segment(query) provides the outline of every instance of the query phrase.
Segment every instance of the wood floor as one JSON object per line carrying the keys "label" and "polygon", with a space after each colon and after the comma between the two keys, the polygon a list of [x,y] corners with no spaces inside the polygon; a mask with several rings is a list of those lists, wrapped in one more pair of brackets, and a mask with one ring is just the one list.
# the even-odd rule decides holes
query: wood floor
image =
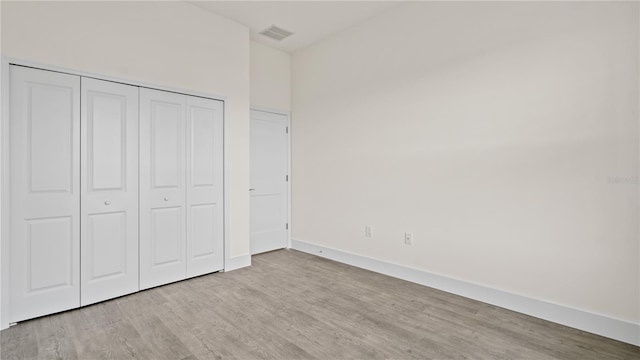
{"label": "wood floor", "polygon": [[24,322],[1,332],[1,359],[347,359],[640,359],[640,348],[418,285],[295,251],[282,250],[253,257],[253,266],[227,273],[213,274],[145,291],[84,308]]}

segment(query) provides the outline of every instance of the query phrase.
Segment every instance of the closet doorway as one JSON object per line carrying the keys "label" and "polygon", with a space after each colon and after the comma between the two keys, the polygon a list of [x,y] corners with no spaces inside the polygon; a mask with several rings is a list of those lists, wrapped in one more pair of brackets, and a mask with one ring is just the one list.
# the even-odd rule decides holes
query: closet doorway
{"label": "closet doorway", "polygon": [[3,81],[2,148],[1,231],[2,267],[0,276],[2,329],[13,323],[95,303],[172,282],[224,270],[225,223],[224,186],[224,102],[218,99],[169,89],[153,89],[145,84],[128,84],[119,79],[99,78],[91,74],[2,60]]}

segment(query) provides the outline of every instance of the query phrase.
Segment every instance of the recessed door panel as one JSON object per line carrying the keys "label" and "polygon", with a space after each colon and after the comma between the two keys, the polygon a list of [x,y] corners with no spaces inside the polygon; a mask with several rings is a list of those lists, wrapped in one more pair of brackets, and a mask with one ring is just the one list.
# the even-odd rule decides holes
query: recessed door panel
{"label": "recessed door panel", "polygon": [[140,96],[140,285],[143,289],[183,279],[186,277],[186,220],[185,193],[186,171],[185,167],[186,95],[148,89],[140,89]]}
{"label": "recessed door panel", "polygon": [[180,241],[183,230],[182,226],[183,218],[181,207],[170,207],[170,208],[151,209],[151,243],[153,251],[152,263],[151,267],[156,268],[179,263],[182,257],[183,248],[184,244]]}
{"label": "recessed door panel", "polygon": [[215,205],[196,205],[191,207],[191,224],[193,248],[192,259],[195,259],[206,256],[213,255],[216,249],[216,223],[211,219],[215,219],[217,210]]}
{"label": "recessed door panel", "polygon": [[72,260],[73,242],[72,219],[68,217],[59,217],[57,218],[31,219],[26,220],[27,230],[27,245],[28,253],[26,267],[28,274],[28,282],[27,293],[38,292],[73,286],[73,273]]}
{"label": "recessed door panel", "polygon": [[194,187],[208,186],[215,186],[215,171],[216,159],[218,155],[215,147],[216,143],[215,122],[216,113],[215,109],[211,109],[195,106],[190,108],[191,142],[192,155],[191,172]]}
{"label": "recessed door panel", "polygon": [[81,111],[82,115],[81,144],[82,152],[81,156],[82,220],[81,233],[82,273],[81,305],[86,305],[134,292],[139,289],[138,276],[138,88],[133,86],[87,78],[82,78],[82,95]]}
{"label": "recessed door panel", "polygon": [[255,254],[287,247],[288,192],[287,187],[288,150],[286,126],[288,118],[284,115],[252,110],[251,115],[250,149],[251,187],[251,212],[250,216],[251,236],[251,253]]}
{"label": "recessed door panel", "polygon": [[83,125],[87,126],[88,157],[89,173],[89,191],[114,189],[118,190],[122,189],[126,178],[126,125],[127,117],[125,112],[126,108],[126,97],[102,92],[87,91],[88,108],[86,121]]}
{"label": "recessed door panel", "polygon": [[126,212],[94,214],[88,215],[87,230],[88,240],[83,242],[84,246],[88,247],[86,253],[91,254],[91,262],[88,273],[82,273],[83,278],[86,277],[87,284],[103,281],[112,277],[117,277],[126,276],[127,227],[126,218]]}
{"label": "recessed door panel", "polygon": [[79,234],[80,224],[79,160],[80,100],[80,77],[16,66],[10,66],[10,209],[10,281],[9,322],[15,322],[80,306]]}
{"label": "recessed door panel", "polygon": [[182,105],[168,102],[151,100],[151,111],[152,115],[150,119],[151,125],[151,171],[153,188],[170,187],[179,187],[183,176],[182,171],[183,153],[182,149],[183,135],[183,117],[182,113],[184,110]]}
{"label": "recessed door panel", "polygon": [[73,122],[73,87],[33,82],[25,83],[28,92],[27,99],[28,154],[27,155],[30,192],[71,192],[73,169],[72,153],[73,149],[72,137],[74,131]]}
{"label": "recessed door panel", "polygon": [[223,102],[214,100],[192,97],[187,97],[187,181],[186,204],[189,210],[187,218],[187,276],[196,276],[216,271],[223,270],[224,229],[223,206]]}

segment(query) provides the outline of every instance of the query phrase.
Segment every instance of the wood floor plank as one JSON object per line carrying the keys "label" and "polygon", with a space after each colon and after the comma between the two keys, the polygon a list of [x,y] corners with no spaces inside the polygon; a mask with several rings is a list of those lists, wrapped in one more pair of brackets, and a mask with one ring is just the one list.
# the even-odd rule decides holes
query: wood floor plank
{"label": "wood floor plank", "polygon": [[72,331],[68,325],[64,320],[65,314],[58,314],[41,319],[41,326],[36,327],[37,346],[40,349],[38,359],[46,360],[53,359],[77,359],[77,354]]}
{"label": "wood floor plank", "polygon": [[212,274],[151,289],[79,309],[20,323],[0,333],[0,359],[174,359],[179,360],[234,359],[536,359],[640,359],[640,348],[437,290],[295,251],[281,250],[252,257],[252,266],[227,273]]}
{"label": "wood floor plank", "polygon": [[39,349],[35,332],[36,326],[33,321],[11,327],[0,332],[0,359],[6,360],[9,359],[37,359]]}
{"label": "wood floor plank", "polygon": [[166,326],[159,317],[163,314],[144,314],[129,318],[129,321],[140,336],[141,341],[145,342],[148,350],[152,352],[151,358],[159,358],[181,359],[189,357],[193,355],[180,339],[174,333],[180,329],[172,329]]}

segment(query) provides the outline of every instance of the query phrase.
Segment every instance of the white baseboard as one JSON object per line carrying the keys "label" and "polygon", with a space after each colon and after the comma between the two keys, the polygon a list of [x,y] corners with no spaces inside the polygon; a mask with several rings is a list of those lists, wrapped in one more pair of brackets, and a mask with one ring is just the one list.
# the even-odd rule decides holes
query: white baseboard
{"label": "white baseboard", "polygon": [[225,261],[225,265],[224,272],[227,272],[235,270],[242,268],[251,266],[251,256],[252,255],[248,254],[247,255],[243,255],[238,257],[231,258],[227,258]]}
{"label": "white baseboard", "polygon": [[292,239],[291,244],[292,249],[315,255],[401,279],[409,281],[504,308],[546,320],[610,338],[635,345],[640,347],[640,324],[630,322],[532,298],[432,273],[359,255],[298,240]]}

